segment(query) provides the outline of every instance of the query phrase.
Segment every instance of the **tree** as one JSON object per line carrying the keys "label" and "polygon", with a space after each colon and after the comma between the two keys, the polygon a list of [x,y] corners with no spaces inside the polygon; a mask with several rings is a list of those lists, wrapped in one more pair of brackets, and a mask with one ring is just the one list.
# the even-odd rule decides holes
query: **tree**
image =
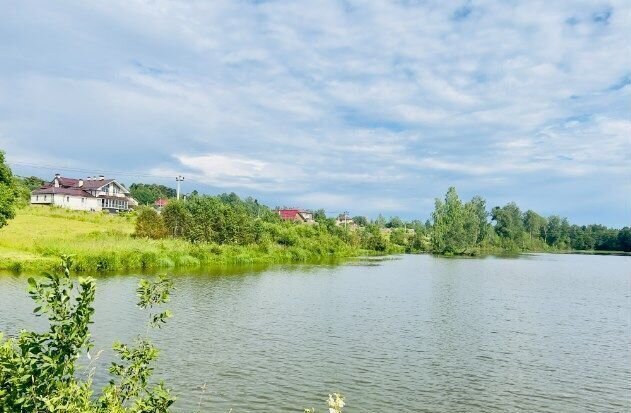
{"label": "tree", "polygon": [[618,234],[618,242],[619,248],[623,251],[627,252],[631,252],[631,228],[629,227],[624,227]]}
{"label": "tree", "polygon": [[368,225],[368,219],[364,216],[356,216],[352,218],[353,222],[359,226],[364,226]]}
{"label": "tree", "polygon": [[570,227],[567,218],[562,218],[557,215],[553,215],[548,218],[547,229],[547,237],[546,241],[549,245],[563,248],[566,247],[569,242],[569,231]]}
{"label": "tree", "polygon": [[316,222],[321,223],[325,222],[327,219],[326,213],[324,209],[319,209],[313,212],[313,218]]}
{"label": "tree", "polygon": [[534,238],[538,238],[547,224],[546,219],[532,210],[529,210],[524,213],[523,220],[525,230],[527,231],[531,240]]}
{"label": "tree", "polygon": [[374,224],[369,224],[362,232],[362,246],[365,248],[373,251],[384,252],[388,249],[388,240],[382,235],[381,228]]}
{"label": "tree", "polygon": [[392,228],[392,229],[405,227],[404,226],[404,224],[402,220],[397,216],[390,218],[389,222],[387,222],[385,226],[388,228]]}
{"label": "tree", "polygon": [[382,216],[382,214],[379,214],[377,218],[375,219],[374,224],[378,226],[376,227],[383,228],[386,226],[386,221],[385,217]]}
{"label": "tree", "polygon": [[28,177],[15,177],[20,180],[22,184],[26,186],[31,191],[39,188],[43,186],[46,182],[46,181],[38,177],[32,176]]}
{"label": "tree", "polygon": [[431,239],[432,251],[439,254],[463,254],[470,248],[476,245],[478,233],[471,229],[477,225],[474,225],[476,218],[471,208],[466,208],[462,203],[454,187],[450,187],[445,196],[444,201],[436,198],[435,205],[435,209],[433,215],[433,230]]}
{"label": "tree", "polygon": [[523,247],[523,242],[524,227],[522,213],[516,203],[512,202],[502,207],[496,207],[492,209],[491,216],[493,221],[495,221],[495,231],[504,242],[505,246],[510,249],[518,249]]}
{"label": "tree", "polygon": [[158,198],[176,198],[176,189],[157,184],[132,183],[129,188],[131,196],[138,201],[139,205],[153,205]]}
{"label": "tree", "polygon": [[7,224],[7,221],[13,218],[15,214],[15,207],[18,200],[19,196],[12,172],[9,166],[5,162],[5,156],[4,152],[0,151],[0,228]]}
{"label": "tree", "polygon": [[183,237],[187,232],[192,220],[192,216],[186,207],[184,201],[178,200],[171,200],[163,209],[161,215],[167,231],[169,235],[176,237]]}
{"label": "tree", "polygon": [[163,219],[154,208],[144,206],[139,209],[135,229],[135,235],[139,237],[146,237],[156,239],[158,239],[166,237],[168,233]]}
{"label": "tree", "polygon": [[476,194],[465,206],[470,215],[468,226],[471,227],[471,231],[477,232],[476,243],[479,244],[487,238],[491,229],[491,225],[488,221],[489,214],[486,209],[486,201],[480,196]]}

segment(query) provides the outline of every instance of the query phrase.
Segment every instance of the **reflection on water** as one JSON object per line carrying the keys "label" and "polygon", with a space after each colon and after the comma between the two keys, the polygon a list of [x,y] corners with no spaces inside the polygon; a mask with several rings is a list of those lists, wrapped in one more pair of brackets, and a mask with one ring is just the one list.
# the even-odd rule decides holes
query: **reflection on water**
{"label": "reflection on water", "polygon": [[[155,342],[163,349],[158,372],[179,394],[178,411],[196,410],[201,397],[201,411],[236,412],[302,411],[303,407],[322,407],[325,395],[334,390],[346,394],[349,412],[397,411],[406,412],[495,412],[518,411],[557,412],[629,412],[631,365],[629,340],[631,257],[613,257],[562,255],[531,255],[519,258],[441,259],[425,255],[383,260],[368,259],[339,265],[320,265],[235,268],[220,267],[209,274],[181,274],[174,277],[177,290],[170,305],[175,315],[165,328],[155,334]],[[130,340],[143,331],[144,313],[135,307],[135,288],[139,276],[109,276],[98,280],[94,335],[97,349],[107,349],[114,339]],[[41,328],[41,321],[31,316],[32,305],[26,294],[26,277],[0,276],[0,329],[13,334],[21,328]],[[105,351],[95,380],[102,385],[107,380],[106,366],[112,352]],[[203,394],[199,387],[206,383],[209,389]]]}

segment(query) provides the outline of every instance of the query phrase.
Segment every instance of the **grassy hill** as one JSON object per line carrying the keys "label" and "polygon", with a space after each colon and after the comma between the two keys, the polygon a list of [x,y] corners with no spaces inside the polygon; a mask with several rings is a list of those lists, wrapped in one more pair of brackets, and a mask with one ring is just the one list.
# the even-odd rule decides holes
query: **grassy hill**
{"label": "grassy hill", "polygon": [[[29,206],[18,211],[16,217],[0,230],[0,270],[33,273],[54,269],[60,263],[59,254],[72,254],[75,258],[75,271],[88,273],[133,270],[148,270],[166,268],[197,268],[209,265],[240,263],[264,263],[302,261],[323,258],[321,254],[298,247],[288,247],[275,244],[254,245],[248,246],[208,244],[194,244],[178,239],[157,240],[133,237],[136,216],[74,211],[57,208]],[[353,255],[357,251],[343,250],[337,253],[341,256]]]}

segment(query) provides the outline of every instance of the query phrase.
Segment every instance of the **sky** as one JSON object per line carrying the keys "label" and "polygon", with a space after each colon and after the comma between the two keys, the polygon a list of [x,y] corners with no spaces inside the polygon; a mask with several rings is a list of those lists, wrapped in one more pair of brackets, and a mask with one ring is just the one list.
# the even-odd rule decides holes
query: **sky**
{"label": "sky", "polygon": [[155,182],[175,186],[175,175],[184,175],[183,192],[230,193],[254,197],[266,205],[325,209],[332,214],[348,210],[351,215],[390,216],[424,220],[430,216],[435,198],[444,196],[448,186],[455,186],[463,199],[482,194],[490,208],[512,201],[546,215],[559,214],[578,224],[599,223],[620,227],[631,224],[631,3],[627,1],[350,1],[163,1],[0,1],[0,145],[16,174],[51,178],[55,172],[74,177],[97,175],[101,170],[123,182]]}

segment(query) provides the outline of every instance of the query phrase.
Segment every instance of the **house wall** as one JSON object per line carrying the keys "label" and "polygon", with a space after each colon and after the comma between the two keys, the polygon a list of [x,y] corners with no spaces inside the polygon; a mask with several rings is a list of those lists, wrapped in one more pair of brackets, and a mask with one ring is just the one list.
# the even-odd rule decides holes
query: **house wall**
{"label": "house wall", "polygon": [[45,195],[40,194],[38,195],[33,195],[32,193],[31,198],[31,204],[51,204],[53,201],[53,195],[49,194]]}
{"label": "house wall", "polygon": [[[95,196],[114,196],[123,198],[127,197],[124,191],[115,181],[110,183],[105,187],[98,190],[89,190]],[[115,192],[114,187],[118,188],[118,192]]]}
{"label": "house wall", "polygon": [[74,210],[93,211],[101,211],[101,206],[97,199],[93,198],[84,197],[68,195],[55,194],[53,200],[53,204],[57,206]]}

